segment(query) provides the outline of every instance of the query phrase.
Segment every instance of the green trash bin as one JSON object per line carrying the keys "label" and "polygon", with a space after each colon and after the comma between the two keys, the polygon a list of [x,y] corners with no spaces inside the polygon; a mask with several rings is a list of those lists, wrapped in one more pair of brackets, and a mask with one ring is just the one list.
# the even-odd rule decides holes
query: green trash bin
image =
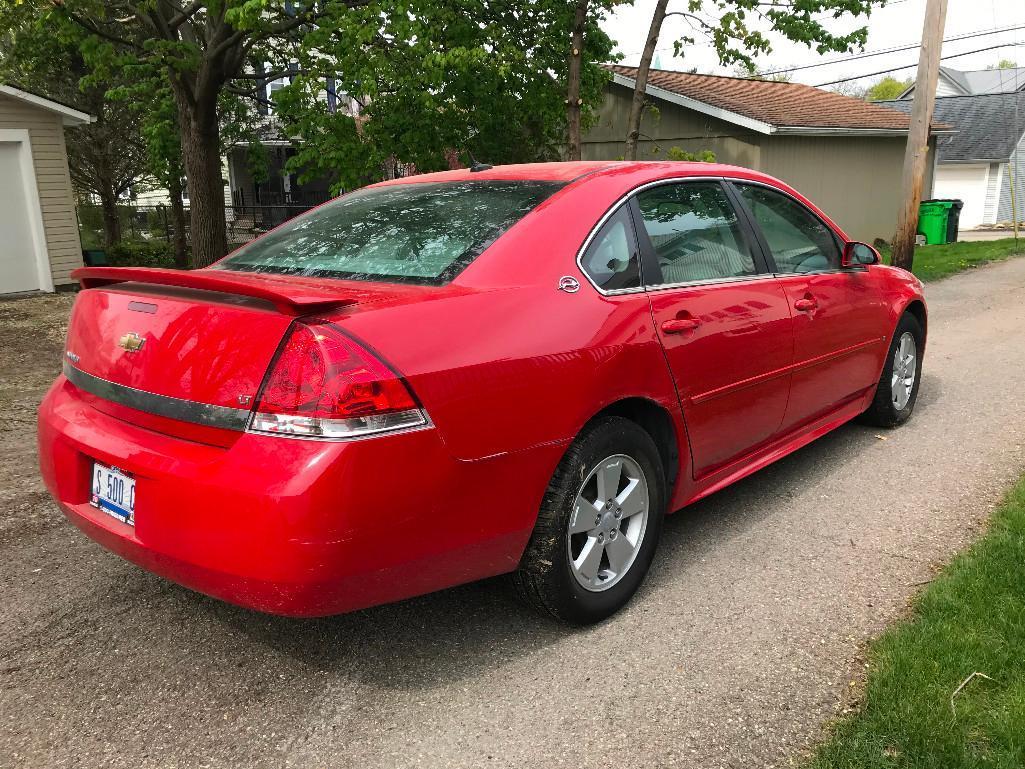
{"label": "green trash bin", "polygon": [[948,218],[950,214],[950,210],[954,205],[952,201],[923,201],[920,205],[917,232],[924,236],[928,245],[944,244],[948,242],[947,238],[948,230]]}

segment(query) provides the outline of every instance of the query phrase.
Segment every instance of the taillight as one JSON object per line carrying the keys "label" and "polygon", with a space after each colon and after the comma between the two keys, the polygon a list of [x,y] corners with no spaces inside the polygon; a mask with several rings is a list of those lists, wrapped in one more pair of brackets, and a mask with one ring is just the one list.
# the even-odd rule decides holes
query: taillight
{"label": "taillight", "polygon": [[400,377],[369,351],[331,324],[296,322],[292,327],[264,383],[249,426],[249,431],[281,435],[316,438],[349,438],[422,426],[429,422]]}

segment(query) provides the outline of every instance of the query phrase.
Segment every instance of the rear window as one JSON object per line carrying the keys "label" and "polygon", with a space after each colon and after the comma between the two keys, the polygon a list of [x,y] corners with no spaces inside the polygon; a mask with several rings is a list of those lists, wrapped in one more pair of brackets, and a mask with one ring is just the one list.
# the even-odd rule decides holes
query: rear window
{"label": "rear window", "polygon": [[216,269],[364,280],[440,285],[452,279],[516,222],[564,185],[560,183],[533,181],[490,181],[474,182],[405,184],[355,191],[292,220],[270,234],[247,245],[216,265]]}

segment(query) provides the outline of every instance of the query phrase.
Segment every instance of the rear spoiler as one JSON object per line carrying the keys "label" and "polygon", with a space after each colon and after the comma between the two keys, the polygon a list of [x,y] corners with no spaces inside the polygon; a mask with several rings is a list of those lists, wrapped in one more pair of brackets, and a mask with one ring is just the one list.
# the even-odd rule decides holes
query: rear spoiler
{"label": "rear spoiler", "polygon": [[129,282],[153,285],[164,285],[252,297],[269,302],[284,314],[299,316],[357,303],[357,298],[350,295],[342,288],[338,289],[307,279],[203,269],[190,271],[158,268],[130,267],[83,267],[72,271],[71,277],[77,279],[84,289]]}

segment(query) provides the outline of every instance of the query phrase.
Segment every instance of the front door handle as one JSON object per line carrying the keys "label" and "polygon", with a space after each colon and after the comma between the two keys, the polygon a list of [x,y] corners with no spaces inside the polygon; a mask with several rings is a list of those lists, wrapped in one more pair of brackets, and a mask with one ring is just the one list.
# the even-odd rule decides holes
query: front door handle
{"label": "front door handle", "polygon": [[811,297],[806,297],[796,300],[794,303],[794,307],[799,311],[806,312],[814,310],[818,307],[818,301]]}
{"label": "front door handle", "polygon": [[663,321],[661,327],[664,334],[676,334],[696,329],[701,322],[695,318],[692,317],[688,318],[680,318]]}

